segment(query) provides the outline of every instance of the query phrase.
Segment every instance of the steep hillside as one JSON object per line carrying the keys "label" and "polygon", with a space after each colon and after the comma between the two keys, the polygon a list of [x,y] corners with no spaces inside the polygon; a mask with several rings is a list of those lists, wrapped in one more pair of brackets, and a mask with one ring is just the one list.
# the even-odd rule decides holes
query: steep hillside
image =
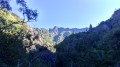
{"label": "steep hillside", "polygon": [[[4,10],[0,10],[0,67],[15,67],[15,64],[16,66],[18,60],[20,60],[17,58],[21,57],[22,58],[21,61],[26,61],[27,60],[27,56],[26,51],[23,47],[22,42],[23,42],[22,38],[23,40],[23,36],[26,32],[26,30],[23,30],[23,26],[21,25],[19,21],[21,21],[21,19],[16,15],[3,9]],[[26,62],[23,62],[23,65],[22,66],[26,65]],[[23,33],[20,33],[21,32]]]}
{"label": "steep hillside", "polygon": [[35,29],[39,34],[41,37],[42,39],[43,37],[43,40],[46,44],[50,46],[54,46],[56,44],[54,43],[59,43],[63,41],[65,38],[66,37],[71,35],[72,34],[79,33],[80,32],[84,32],[88,31],[88,28],[81,28],[83,29],[74,28],[68,29],[70,28],[64,28],[60,27],[60,28],[56,26],[52,29],[50,29],[48,30],[44,28],[35,28]]}
{"label": "steep hillside", "polygon": [[[51,52],[55,52],[55,49],[51,46],[50,46],[47,44],[46,43],[42,37],[43,36],[40,36],[36,30],[37,29],[35,29],[31,27],[26,23],[24,23],[23,24],[22,19],[21,19],[15,14],[4,9],[1,9],[0,12],[0,67],[28,67],[28,63],[30,63],[32,59],[32,67],[38,67],[42,66],[44,67],[48,65],[48,61],[44,60],[46,59],[42,60],[46,57],[45,55],[49,53],[49,55],[53,56],[53,53]],[[43,65],[42,61],[46,61],[45,62]],[[36,57],[40,57],[38,58],[36,60]]]}
{"label": "steep hillside", "polygon": [[115,11],[111,18],[105,21],[102,21],[97,27],[89,29],[89,31],[87,32],[85,32],[74,34],[64,39],[64,41],[60,43],[60,44],[56,46],[56,52],[57,58],[56,67],[120,67],[120,47],[119,49],[120,45],[120,9],[119,9]]}

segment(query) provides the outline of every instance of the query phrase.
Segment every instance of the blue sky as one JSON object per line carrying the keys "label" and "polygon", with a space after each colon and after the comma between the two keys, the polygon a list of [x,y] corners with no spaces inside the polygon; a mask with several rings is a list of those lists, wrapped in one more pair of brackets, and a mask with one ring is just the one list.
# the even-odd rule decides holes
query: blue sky
{"label": "blue sky", "polygon": [[[111,16],[115,10],[116,9],[120,8],[120,0],[26,0],[27,3],[29,7],[33,9],[37,9],[39,14],[39,16],[37,20],[37,22],[28,23],[31,25],[31,26],[41,28],[52,28],[54,26],[63,27],[76,28],[80,28],[89,27],[90,24],[94,25],[92,26],[97,26],[100,22],[106,20],[111,17]],[[20,13],[16,10],[18,9],[14,1],[16,0],[12,0],[11,5],[11,6],[15,7],[13,8],[13,12],[14,12],[22,17]]]}

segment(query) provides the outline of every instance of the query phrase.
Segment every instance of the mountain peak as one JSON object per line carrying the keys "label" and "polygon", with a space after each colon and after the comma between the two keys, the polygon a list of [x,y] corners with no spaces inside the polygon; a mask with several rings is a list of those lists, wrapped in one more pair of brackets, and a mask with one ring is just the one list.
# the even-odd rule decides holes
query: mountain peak
{"label": "mountain peak", "polygon": [[58,28],[59,27],[55,26],[54,25],[53,30],[57,30]]}
{"label": "mountain peak", "polygon": [[57,34],[58,32],[58,27],[56,26],[54,26],[53,30],[54,34]]}

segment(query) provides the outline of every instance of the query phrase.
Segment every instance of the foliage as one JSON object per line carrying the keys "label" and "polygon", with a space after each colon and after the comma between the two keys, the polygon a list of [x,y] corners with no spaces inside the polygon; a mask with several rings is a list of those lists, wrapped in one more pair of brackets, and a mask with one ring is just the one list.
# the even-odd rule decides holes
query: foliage
{"label": "foliage", "polygon": [[[28,31],[27,26],[29,25],[25,24],[22,25],[20,21],[22,20],[19,17],[13,13],[8,11],[5,9],[1,9],[0,12],[0,54],[1,52],[0,57],[0,65],[1,65],[0,67],[16,67],[18,66],[23,67],[27,67],[28,65],[29,59],[28,61],[29,56],[28,58],[28,53],[26,53],[25,44],[23,40],[27,39],[26,38],[25,36],[27,35]],[[35,61],[36,62],[32,62],[34,63],[32,64],[39,63]]]}
{"label": "foliage", "polygon": [[[93,28],[87,32],[77,33],[79,34],[74,34],[66,38],[65,39],[65,40],[58,45],[56,47],[56,56],[57,54],[56,58],[57,62],[56,60],[56,67],[119,67],[120,65],[120,49],[119,51],[120,43],[120,21],[119,23],[120,19],[120,15],[116,15],[120,10],[119,10],[115,12],[113,16],[109,19],[100,23],[97,27]],[[91,29],[91,24],[90,27]]]}
{"label": "foliage", "polygon": [[[28,7],[25,0],[16,0],[16,2],[19,6],[20,4],[19,11],[22,12],[23,16],[23,23],[26,19],[24,18],[26,17],[28,21],[35,20],[37,19],[38,15],[37,10],[33,10]],[[10,4],[9,4],[11,0],[0,0],[0,8],[3,9],[10,10],[8,11],[12,10],[12,8]]]}
{"label": "foliage", "polygon": [[23,43],[23,39],[22,41],[24,35],[26,32],[26,30],[23,30],[22,25],[17,21],[21,21],[21,19],[16,15],[12,13],[7,11],[8,10],[2,9],[0,11],[0,54],[1,52],[0,57],[1,64],[0,62],[1,67],[16,67],[18,64],[19,61],[20,66],[26,66],[28,61],[27,62],[27,57],[26,50],[22,47],[24,47]]}

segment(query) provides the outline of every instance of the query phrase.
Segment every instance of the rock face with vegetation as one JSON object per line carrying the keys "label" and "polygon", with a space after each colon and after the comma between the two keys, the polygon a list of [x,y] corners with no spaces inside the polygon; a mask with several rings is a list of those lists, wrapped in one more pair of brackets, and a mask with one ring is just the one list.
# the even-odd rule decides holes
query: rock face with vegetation
{"label": "rock face with vegetation", "polygon": [[50,45],[54,45],[55,43],[59,43],[63,41],[65,38],[66,37],[70,36],[71,34],[75,34],[80,32],[84,32],[88,31],[88,28],[81,28],[83,29],[74,28],[68,29],[70,28],[65,28],[54,26],[54,28],[52,29],[46,30],[48,29],[42,28],[38,29],[40,28],[36,28],[36,31],[38,31],[40,36],[43,38],[46,43],[46,44]]}
{"label": "rock face with vegetation", "polygon": [[[55,49],[51,46],[47,45],[42,36],[39,35],[38,31],[35,31],[37,30],[33,28],[28,25],[29,24],[23,23],[22,25],[21,20],[23,19],[21,19],[16,15],[15,14],[4,9],[3,9],[1,10],[0,11],[0,54],[1,52],[0,57],[0,67],[17,67],[15,66],[26,67],[30,65],[28,64],[31,60],[31,65],[33,67],[39,66],[37,67],[41,66],[42,62],[40,62],[40,60],[43,61],[42,58],[46,57],[44,56],[48,53],[53,56],[52,50],[54,53]],[[46,66],[48,61],[47,61],[44,59],[45,65]],[[31,59],[32,60],[28,59],[31,58]],[[37,59],[35,58],[38,57]],[[44,66],[43,64],[42,66]],[[30,44],[32,45],[29,45]],[[28,47],[30,48],[27,48]],[[45,51],[42,51],[43,50]],[[29,55],[30,54],[32,55]],[[37,64],[38,63],[40,64]]]}
{"label": "rock face with vegetation", "polygon": [[[0,10],[0,67],[14,67],[15,65],[17,66],[18,59],[19,61],[21,58],[21,62],[24,61],[26,61],[21,64],[23,64],[22,66],[26,65],[26,63],[27,61],[26,60],[27,58],[27,54],[25,53],[26,51],[23,47],[23,42],[22,38],[23,40],[23,35],[24,35],[26,30],[23,30],[23,26],[17,21],[21,21],[21,19],[16,15],[3,9],[4,10]],[[22,31],[24,33],[19,33]]]}

